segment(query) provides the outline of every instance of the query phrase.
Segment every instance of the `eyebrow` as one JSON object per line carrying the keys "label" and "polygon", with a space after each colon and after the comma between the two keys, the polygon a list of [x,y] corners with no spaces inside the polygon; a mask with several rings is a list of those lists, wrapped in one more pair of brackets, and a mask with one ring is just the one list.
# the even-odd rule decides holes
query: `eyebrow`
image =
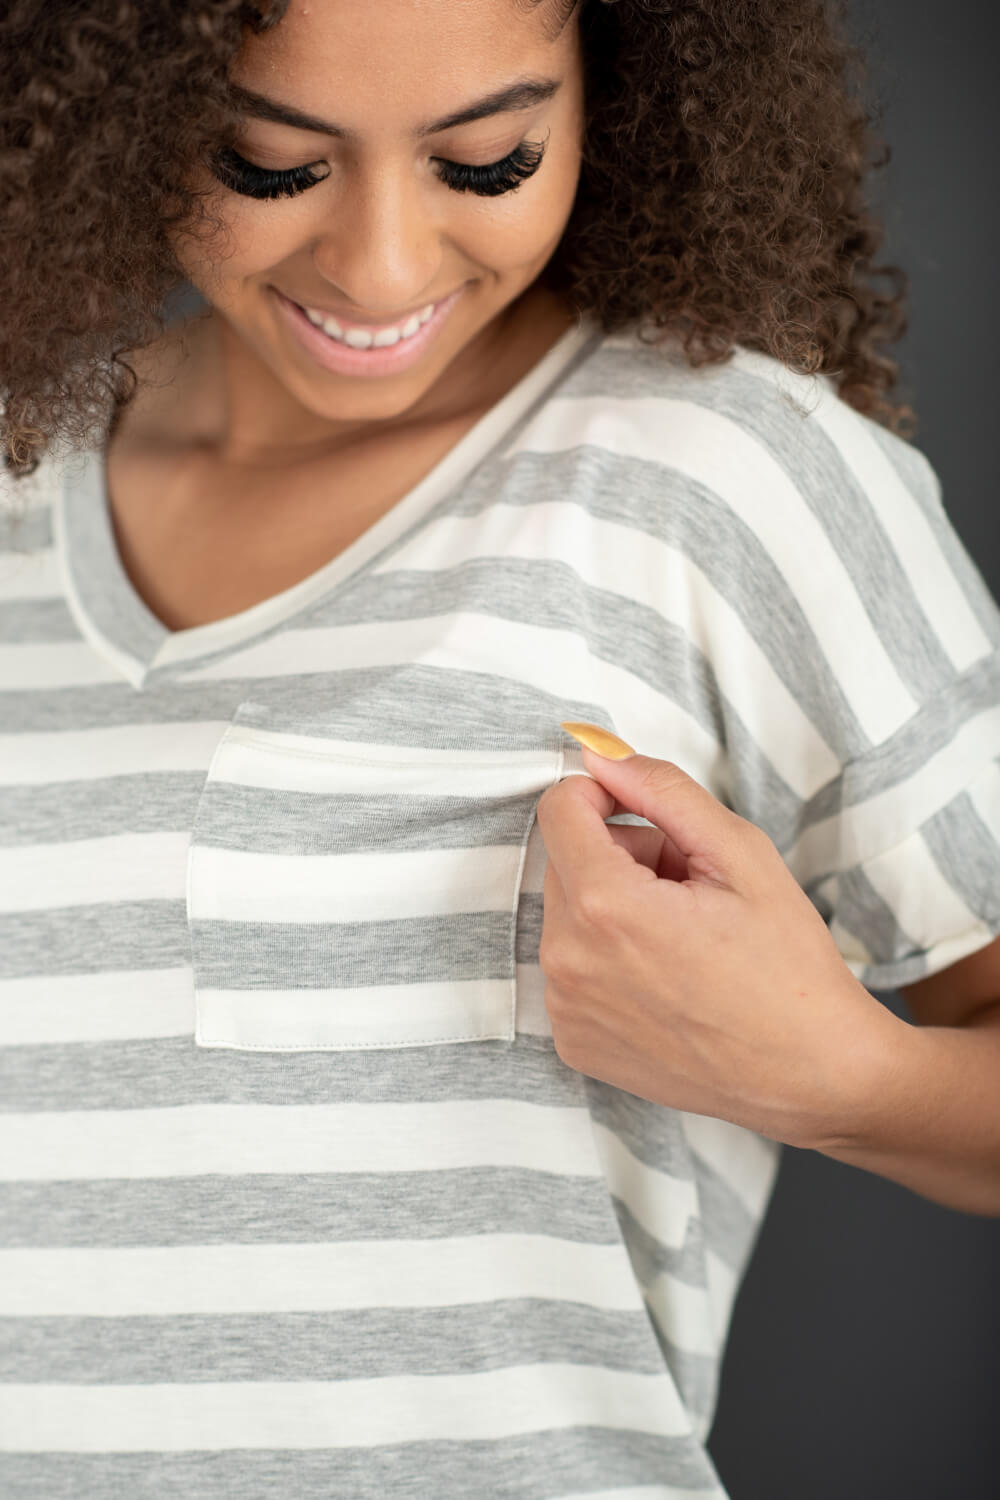
{"label": "eyebrow", "polygon": [[[523,78],[449,115],[417,127],[416,136],[425,137],[497,114],[512,111],[526,111],[551,98],[561,86],[562,81],[550,78]],[[233,84],[230,89],[230,97],[239,110],[255,118],[348,140],[356,140],[356,134],[332,122],[323,120],[266,96]]]}

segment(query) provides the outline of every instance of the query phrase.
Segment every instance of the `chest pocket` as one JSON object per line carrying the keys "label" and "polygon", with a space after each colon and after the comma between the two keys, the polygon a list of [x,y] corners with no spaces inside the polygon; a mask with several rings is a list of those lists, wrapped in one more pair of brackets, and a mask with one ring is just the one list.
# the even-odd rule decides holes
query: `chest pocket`
{"label": "chest pocket", "polygon": [[273,1051],[396,1048],[515,1038],[516,918],[527,844],[539,796],[562,775],[562,749],[433,750],[346,741],[252,727],[232,722],[216,750],[198,806],[188,859],[187,902],[195,982],[196,1042],[201,1046]]}

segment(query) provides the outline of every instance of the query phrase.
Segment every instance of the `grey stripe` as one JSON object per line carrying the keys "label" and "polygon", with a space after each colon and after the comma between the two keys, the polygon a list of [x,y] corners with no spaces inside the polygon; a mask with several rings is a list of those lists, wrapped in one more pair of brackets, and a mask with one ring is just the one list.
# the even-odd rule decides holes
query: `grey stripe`
{"label": "grey stripe", "polygon": [[12,643],[33,643],[71,642],[79,639],[79,631],[63,599],[59,598],[28,599],[0,601],[0,640]]}
{"label": "grey stripe", "polygon": [[[489,617],[512,620],[544,630],[571,630],[582,637],[595,658],[626,666],[629,671],[713,729],[719,721],[711,670],[685,635],[650,607],[587,584],[565,564],[549,560],[526,561],[499,557],[469,560],[442,572],[404,571],[362,581],[344,595],[338,595],[312,613],[309,626],[348,626],[363,623],[406,623],[412,619],[446,616],[455,612],[480,612]],[[622,643],[628,641],[627,661],[622,662]]]}
{"label": "grey stripe", "polygon": [[[604,1182],[512,1167],[479,1167],[454,1170],[447,1179],[458,1191],[443,1192],[440,1172],[323,1174],[223,1176],[54,1183],[0,1183],[0,1246],[66,1248],[247,1244],[328,1243],[340,1240],[426,1239],[494,1233],[538,1234],[540,1225],[558,1225],[560,1237],[581,1244],[616,1244],[621,1238]],[[700,1239],[684,1264],[687,1270],[700,1250]]]}
{"label": "grey stripe", "polygon": [[[140,773],[136,778],[118,777],[39,788],[15,789],[6,815],[16,832],[16,842],[106,835],[120,831],[141,832],[190,826],[204,777],[193,778],[179,773]],[[675,648],[683,653],[671,669],[684,686],[674,697],[717,737],[727,737],[743,806],[753,809],[753,819],[773,829],[779,841],[788,842],[802,821],[801,803],[776,772],[729,703],[719,699],[714,684],[706,680],[707,666],[701,654],[689,649],[678,632],[666,632],[657,650],[668,659]],[[498,711],[501,722],[521,722],[525,748],[538,749],[542,734],[552,743],[553,729],[562,719],[606,720],[604,709],[574,700],[549,699],[550,709],[534,694],[530,714],[515,703]],[[314,809],[319,806],[315,794],[266,793],[261,789],[246,789],[241,797],[256,831],[250,848],[272,848],[272,836],[262,828],[257,843],[257,808],[249,812],[250,804],[260,798],[263,809],[287,799],[296,839],[316,841],[300,852],[324,852],[324,830]],[[433,748],[467,748],[469,699],[482,694],[498,703],[511,696],[509,680],[487,678],[488,687],[478,675],[463,687],[465,744],[437,746]],[[356,723],[345,710],[335,727],[338,735],[351,739],[370,722],[368,708]],[[231,845],[225,836],[216,836],[208,826],[199,826],[198,843]],[[205,798],[231,797],[234,808],[241,796],[210,783]],[[467,674],[450,671],[453,692]],[[703,696],[693,696],[689,690],[702,678]],[[657,688],[668,700],[671,696],[662,682]],[[437,702],[434,713],[447,713],[447,707]],[[67,808],[58,802],[64,791],[69,799]],[[291,724],[281,717],[280,728],[291,731]],[[298,808],[314,808],[308,819]],[[570,746],[570,739],[563,735],[557,742]],[[503,842],[488,836],[483,842]],[[420,847],[405,842],[397,847]]]}
{"label": "grey stripe", "polygon": [[801,826],[804,804],[792,791],[763,754],[743,723],[727,704],[725,739],[730,777],[730,789],[725,801],[736,812],[764,829],[780,848],[787,843],[793,830]]}
{"label": "grey stripe", "polygon": [[[930,966],[927,952],[920,950],[906,958],[869,965],[860,970],[859,980],[870,992],[887,993],[917,982],[927,976]],[[992,935],[1000,935],[1000,923]]]}
{"label": "grey stripe", "polygon": [[0,1318],[0,1381],[67,1384],[182,1383],[209,1381],[334,1381],[477,1372],[539,1362],[593,1363],[593,1350],[601,1349],[601,1367],[645,1374],[661,1373],[662,1360],[645,1311],[610,1311],[540,1298],[508,1298],[457,1306],[416,1308],[369,1308],[275,1314]]}
{"label": "grey stripe", "polygon": [[251,922],[195,921],[189,923],[196,976],[200,987],[241,989],[332,988],[513,977],[512,919],[511,913],[475,911],[451,916],[335,923],[260,924]]}
{"label": "grey stripe", "polygon": [[[690,1151],[676,1111],[630,1096],[616,1099],[613,1087],[569,1069],[557,1056],[550,1038],[517,1035],[514,1043],[489,1042],[425,1048],[420,1068],[402,1067],[392,1049],[368,1053],[309,1053],[275,1054],[196,1048],[187,1040],[10,1048],[4,1061],[3,1110],[23,1114],[68,1110],[130,1110],[228,1104],[257,1106],[417,1103],[501,1098],[558,1108],[580,1108],[584,1099],[593,1119],[614,1134],[636,1158],[663,1175],[666,1191],[671,1179],[688,1183],[694,1175]],[[689,1250],[670,1252],[644,1231],[636,1245],[656,1270],[669,1269],[693,1281]],[[731,1264],[737,1262],[746,1214],[726,1184],[719,1182],[714,1190],[736,1232],[730,1248],[719,1247]],[[355,1221],[362,1197],[361,1178],[351,1175],[348,1182],[358,1184],[348,1223]],[[174,1179],[163,1179],[155,1193],[174,1194]],[[602,1178],[597,1191],[608,1212],[607,1188]],[[323,1238],[330,1235],[331,1225],[323,1219]],[[393,1174],[394,1194],[403,1175]],[[136,1243],[146,1243],[146,1229]]]}
{"label": "grey stripe", "polygon": [[44,974],[99,973],[110,970],[174,967],[190,962],[190,944],[184,899],[104,903],[0,915],[0,978],[15,978]]}
{"label": "grey stripe", "polygon": [[559,397],[589,399],[611,396],[628,399],[676,395],[679,380],[687,369],[687,384],[681,397],[686,400],[695,381],[715,381],[731,377],[736,371],[718,365],[695,375],[682,353],[669,342],[656,347],[633,341],[627,350],[603,345],[595,351],[592,359],[574,371],[559,390]]}
{"label": "grey stripe", "polygon": [[706,1243],[733,1271],[741,1273],[744,1268],[747,1255],[759,1227],[759,1223],[718,1174],[697,1152],[691,1152],[696,1171],[700,1216]]}
{"label": "grey stripe", "polygon": [[[240,706],[254,701],[268,705],[261,721],[267,727],[277,727],[276,718],[288,730],[347,739],[370,740],[375,725],[379,744],[453,750],[501,748],[536,750],[555,734],[559,740],[558,724],[570,707],[606,713],[601,704],[544,693],[516,679],[419,664],[381,668],[347,668],[333,664],[327,669],[281,677],[185,683],[168,679],[166,667],[153,674],[157,680],[141,694],[125,684],[98,684],[51,689],[8,691],[2,698],[4,721],[20,732],[114,728],[142,724],[230,722]],[[502,729],[503,746],[490,744]]]}
{"label": "grey stripe", "polygon": [[383,854],[412,850],[463,849],[521,844],[534,817],[538,793],[512,797],[475,798],[446,796],[328,794],[269,789],[217,782],[209,783],[200,802],[194,836],[196,844],[274,854],[352,854],[368,852]]}
{"label": "grey stripe", "polygon": [[[875,754],[774,561],[725,504],[669,468],[581,446],[566,454],[502,456],[509,432],[457,491],[327,595],[234,648],[314,627],[407,621],[458,610],[535,625],[542,646],[549,630],[572,630],[596,659],[620,665],[699,723],[726,754],[735,806],[785,847],[812,824],[906,779],[972,715],[1000,700],[1000,657],[956,678],[877,522],[878,497],[861,495],[832,446],[762,382],[730,369],[695,380],[683,359],[604,350],[566,379],[566,393],[681,394],[722,411],[771,451],[828,529],[903,677],[925,707]],[[514,1041],[347,1053],[274,1054],[195,1048],[192,1038],[10,1048],[1,1096],[5,1109],[133,1110],[219,1104],[291,1105],[500,1098],[581,1110],[663,1178],[664,1193],[695,1180],[699,1206],[680,1247],[665,1246],[640,1225],[603,1179],[484,1167],[449,1173],[275,1175],[0,1185],[0,1237],[24,1246],[309,1243],[545,1230],[580,1243],[624,1245],[641,1286],[665,1271],[704,1287],[708,1249],[740,1275],[760,1221],[691,1149],[676,1113],[572,1071],[558,1059],[551,1038],[518,1035]],[[349,1371],[475,1368],[541,1357],[671,1370],[691,1412],[710,1418],[718,1362],[676,1351],[643,1314],[599,1315],[539,1299],[459,1309],[284,1316],[37,1320],[7,1352],[8,1370],[29,1380],[84,1379],[349,1378]],[[558,721],[577,717],[611,725],[615,705],[571,701],[490,672],[423,666],[344,669],[335,651],[310,675],[193,683],[187,674],[234,651],[224,647],[155,669],[138,692],[125,682],[5,694],[4,721],[26,731],[218,722],[387,744],[466,750],[568,747]],[[543,898],[526,893],[516,912],[426,923],[188,924],[183,900],[96,905],[8,917],[0,941],[7,973],[81,973],[190,965],[192,940],[207,983],[308,987],[512,973],[513,961],[537,962]],[[666,1444],[594,1427],[494,1444],[413,1444],[344,1453],[175,1455],[146,1466],[146,1456],[8,1459],[0,1475],[50,1499],[110,1500],[110,1495],[291,1495],[463,1494],[472,1461],[504,1494],[549,1499],[635,1483],[710,1486],[715,1471],[699,1444]],[[773,769],[725,693],[739,661],[707,658],[657,611],[585,582],[559,560],[472,559],[438,573],[373,571],[436,515],[477,515],[493,504],[529,505],[568,495],[585,511],[673,544],[682,555],[662,586],[686,588],[696,565],[742,620],[845,770],[804,805]],[[203,772],[137,775],[19,790],[8,804],[20,842],[50,843],[122,832],[186,832],[213,846],[301,854],[399,848],[487,847],[523,833],[535,806],[433,798],[406,808],[387,798],[348,799],[205,784]],[[147,661],[166,633],[134,597],[115,555],[101,494],[70,510],[77,581],[112,636]],[[928,824],[938,862],[986,899],[999,887],[995,843],[957,788],[942,788],[955,801]],[[0,612],[8,639],[73,640],[63,607],[27,599]],[[932,499],[933,476],[903,448],[894,454],[962,584],[972,576]],[[876,927],[885,916],[848,871],[841,917],[857,905]],[[973,602],[1000,641],[1000,615],[982,592]],[[885,953],[905,952],[907,935],[886,928]]]}
{"label": "grey stripe", "polygon": [[[481,1491],[486,1475],[492,1495],[515,1500],[576,1500],[591,1491],[643,1485],[709,1490],[719,1480],[706,1450],[691,1437],[669,1438],[596,1426],[525,1434],[497,1441],[425,1441],[360,1449],[294,1450],[104,1455],[0,1455],[0,1492],[9,1500],[158,1500],[171,1495],[191,1500],[276,1500],[384,1500],[388,1496],[459,1496]],[[725,1500],[725,1492],[719,1484],[718,1500]]]}
{"label": "grey stripe", "polygon": [[839,877],[837,889],[836,916],[845,929],[858,938],[873,956],[880,971],[907,961],[911,963],[921,952],[921,945],[901,927],[894,912],[874,887],[861,866],[855,866]]}
{"label": "grey stripe", "polygon": [[693,1176],[690,1148],[678,1112],[667,1107],[641,1098],[598,1079],[569,1070],[584,1092],[587,1106],[593,1120],[614,1133],[638,1160],[671,1176],[690,1181]]}
{"label": "grey stripe", "polygon": [[[1000,652],[978,661],[951,684],[949,690],[924,706],[891,737],[861,760],[844,766],[839,777],[827,784],[804,807],[801,820],[802,830],[845,809],[864,803],[867,799],[902,783],[924,766],[936,752],[951,743],[964,724],[1000,701]],[[832,871],[824,868],[811,874],[805,889],[810,890],[828,877]],[[910,826],[901,832],[901,838],[916,830]],[[789,846],[775,839],[781,849]]]}
{"label": "grey stripe", "polygon": [[[520,564],[494,559],[466,563],[428,581],[426,575],[405,573],[371,581],[377,586],[378,617],[403,619],[479,606],[485,614],[509,616],[541,628],[570,629],[582,637],[595,659],[622,666],[622,642],[628,641],[627,670],[670,703],[675,703],[717,740],[727,744],[742,798],[782,833],[798,822],[802,803],[779,776],[731,703],[720,691],[713,667],[683,632],[652,609],[607,591],[589,588],[559,563]],[[342,614],[360,592],[355,590],[340,606]]]}
{"label": "grey stripe", "polygon": [[614,1210],[637,1282],[642,1286],[649,1286],[657,1276],[665,1272],[692,1286],[704,1288],[707,1284],[704,1232],[700,1220],[693,1216],[688,1219],[683,1242],[680,1246],[667,1245],[658,1240],[637,1221],[628,1207],[618,1196],[612,1195]]}
{"label": "grey stripe", "polygon": [[143,772],[133,774],[33,786],[25,785],[3,789],[3,842],[9,845],[48,843],[104,837],[125,833],[138,834],[176,831],[190,828],[205,781],[205,771]]}
{"label": "grey stripe", "polygon": [[901,482],[916,502],[925,518],[934,530],[935,540],[940,542],[948,529],[944,524],[944,511],[939,495],[939,482],[925,454],[914,443],[900,438],[877,422],[872,422],[866,429],[867,435],[881,451]]}
{"label": "grey stripe", "polygon": [[[3,1053],[4,1080],[0,1105],[4,1111],[143,1109],[199,1105],[254,1104],[261,1106],[414,1103],[503,1098],[557,1106],[581,1108],[582,1076],[558,1059],[551,1037],[517,1035],[513,1044],[500,1040],[424,1047],[417,1067],[413,1065],[412,1048],[283,1053],[199,1047],[187,1038],[12,1047]],[[652,1137],[610,1101],[602,1105],[628,1137],[645,1143],[646,1160],[659,1164],[667,1150],[674,1174],[688,1177],[680,1130],[668,1119]]]}
{"label": "grey stripe", "polygon": [[[334,944],[338,963],[363,968],[365,984],[403,982],[415,978],[409,951],[369,953],[366,947],[380,938],[419,943],[413,950],[434,968],[433,942],[454,929],[463,965],[474,969],[464,977],[504,977],[510,973],[511,917],[498,913],[470,913],[461,918],[426,918],[383,923],[305,924],[265,928],[264,948],[250,964],[248,955],[241,955],[238,967],[239,987],[324,987],[331,982]],[[0,915],[0,978],[171,968],[191,964],[192,938],[184,899],[82,905]],[[241,936],[250,924],[207,922],[192,924],[198,949],[200,981],[207,985],[227,976],[235,963],[225,945],[228,937]],[[540,928],[539,896],[524,896],[525,932],[517,935],[516,960],[525,963],[536,961]],[[489,947],[473,953],[468,945],[488,941]],[[262,947],[256,938],[248,952]]]}
{"label": "grey stripe", "polygon": [[564,1362],[591,1365],[595,1347],[602,1350],[602,1368],[654,1376],[667,1364],[691,1413],[708,1416],[715,1393],[717,1360],[674,1347],[646,1312],[607,1312],[578,1304],[539,1299],[507,1299],[456,1307],[283,1314],[147,1317],[48,1317],[0,1320],[0,1380],[28,1383],[79,1384],[238,1382],[260,1379],[287,1381],[345,1380],[476,1373],[524,1364]]}
{"label": "grey stripe", "polygon": [[[362,739],[370,735],[372,722],[379,722],[379,743],[402,745],[413,743],[413,724],[420,722],[420,743],[428,748],[467,749],[469,744],[468,704],[482,694],[493,709],[491,722],[519,736],[509,748],[538,749],[543,736],[550,739],[565,718],[607,722],[606,709],[592,702],[543,694],[514,680],[425,666],[345,671],[298,677],[190,685],[161,683],[154,692],[140,694],[119,685],[8,694],[4,703],[5,719],[26,732],[107,727],[140,723],[230,721],[241,702],[265,699],[268,707],[259,717],[263,726],[295,731],[304,701],[310,704],[309,732]],[[799,825],[789,838],[842,806],[861,802],[910,775],[944,746],[969,717],[1000,701],[1000,651],[975,663],[864,759],[847,763],[840,779],[832,781],[799,812]],[[91,783],[98,800],[117,778]]]}
{"label": "grey stripe", "polygon": [[995,838],[981,819],[968,793],[963,792],[921,827],[921,834],[943,876],[958,893],[970,911],[991,925],[1000,927],[1000,882],[997,871],[997,848]]}
{"label": "grey stripe", "polygon": [[[52,513],[49,503],[42,502],[37,488],[43,477],[40,471],[35,475],[3,487],[5,491],[0,499],[0,555],[29,555],[52,544]],[[19,513],[26,504],[23,516]]]}
{"label": "grey stripe", "polygon": [[802,420],[784,403],[774,404],[767,382],[761,381],[764,398],[752,406],[746,383],[755,377],[738,377],[720,409],[733,420],[752,427],[754,438],[766,446],[794,483],[839,555],[895,669],[915,699],[921,703],[947,685],[954,674],[954,665],[932,625],[870,497],[861,487],[832,440],[817,428],[808,444],[802,437]]}
{"label": "grey stripe", "polygon": [[[674,546],[706,575],[717,592],[727,601],[820,733],[840,732],[845,755],[861,754],[870,743],[793,593],[759,538],[713,491],[658,463],[614,454],[582,445],[566,453],[543,455],[521,452],[511,458],[502,497],[505,504],[531,506],[554,495],[569,497],[591,516],[619,524]],[[663,628],[670,628],[658,613],[605,591],[589,589],[567,569],[563,586],[563,623],[574,628],[587,594],[603,593],[614,609],[596,654],[620,659],[623,641],[627,640],[630,670],[635,647],[614,608],[643,611]],[[472,516],[488,511],[497,501],[496,485],[477,475],[451,507],[451,513]],[[352,608],[354,591],[325,605],[326,611]],[[358,586],[359,590],[387,583],[389,574]],[[490,601],[491,613],[503,610],[496,597]],[[651,681],[662,682],[663,674],[657,671]]]}
{"label": "grey stripe", "polygon": [[544,916],[544,898],[542,893],[522,892],[519,897],[517,911],[516,926],[515,959],[517,964],[537,964]]}
{"label": "grey stripe", "polygon": [[12,688],[0,681],[0,692],[5,725],[10,731],[28,733],[113,728],[143,724],[229,722],[238,704],[247,695],[248,685],[244,680],[219,683],[160,683],[155,690],[139,693],[125,682],[70,684],[54,688]]}
{"label": "grey stripe", "polygon": [[65,564],[85,605],[90,620],[103,635],[141,661],[149,661],[169,634],[166,628],[151,612],[128,582],[120,561],[105,500],[103,463],[90,454],[79,454],[66,474],[63,511],[67,543]]}
{"label": "grey stripe", "polygon": [[716,1401],[718,1386],[719,1362],[717,1358],[692,1353],[674,1346],[651,1317],[650,1322],[663,1362],[670,1371],[686,1408],[695,1422],[704,1420],[706,1431],[710,1424]]}
{"label": "grey stripe", "polygon": [[1000,616],[995,598],[949,516],[945,497],[939,495],[940,484],[929,461],[919,449],[898,439],[879,424],[873,423],[868,430],[921,508],[929,523],[935,539],[986,637],[1000,648]]}
{"label": "grey stripe", "polygon": [[[727,730],[736,732],[731,751],[744,814],[766,829],[781,851],[790,847],[805,829],[906,779],[949,741],[969,718],[1000,699],[1000,657],[998,653],[978,661],[866,758],[853,762],[805,804],[792,797],[733,716]],[[142,773],[136,776],[13,790],[5,819],[20,843],[51,836],[84,837],[127,830],[150,831],[190,827],[204,778],[200,773]],[[500,716],[506,725],[520,725],[525,738],[521,748],[538,748],[540,736],[552,737],[553,727],[566,717],[606,721],[604,709],[578,700],[546,699],[524,687],[512,694],[512,683],[491,679],[491,692],[509,703]],[[462,748],[469,743],[448,732],[451,698],[468,698],[471,689],[464,675],[421,669],[422,688],[414,714],[435,713],[422,737],[437,748]],[[315,735],[328,716],[330,731],[348,737],[364,732],[367,714],[345,709],[338,718],[329,700],[329,676],[325,677],[326,701],[317,703],[317,718],[308,725]],[[177,703],[163,703],[164,714],[152,713],[156,701],[130,692],[127,702],[146,708],[145,721],[186,717]],[[291,728],[297,722],[273,707],[258,717],[268,727]],[[404,673],[369,674],[394,682],[394,691],[409,697]],[[43,711],[33,716],[35,728],[52,727]],[[219,704],[220,719],[231,718],[235,703]],[[33,695],[48,700],[48,713],[54,713],[58,695]],[[823,869],[810,878],[817,884],[831,872]],[[125,705],[117,689],[113,690],[119,709]],[[65,811],[59,805],[63,792],[69,799]],[[302,691],[302,679],[295,679],[297,697]],[[253,690],[263,697],[265,688],[256,683]],[[381,739],[395,742],[389,728]],[[184,708],[194,707],[189,696]]]}
{"label": "grey stripe", "polygon": [[[806,418],[765,379],[731,367],[722,367],[711,381],[692,381],[689,371],[676,362],[664,361],[656,373],[656,394],[682,399],[729,419],[769,453],[789,477],[836,549],[901,679],[920,702],[949,681],[954,670],[885,531],[872,500],[859,485],[833,442],[816,423],[805,429]],[[635,356],[623,350],[605,349],[577,373],[561,394],[574,396],[620,390],[625,368]]]}
{"label": "grey stripe", "polygon": [[[567,570],[556,564],[520,564],[495,560],[468,564],[445,575],[434,574],[431,584],[423,574],[377,580],[378,610],[339,609],[338,625],[372,619],[404,619],[481,606],[485,614],[504,614],[541,628],[570,629],[583,637],[595,658],[621,665],[621,641],[629,640],[628,670],[669,702],[674,702],[716,738],[730,743],[732,763],[747,785],[746,794],[780,832],[795,825],[800,813],[800,802],[773,769],[731,704],[720,697],[711,666],[681,631],[650,609],[605,591],[588,589],[577,580],[570,596],[557,608],[560,592],[566,592]],[[495,722],[517,726],[526,748],[537,748],[541,732],[549,743],[572,743],[558,736],[557,724],[572,713],[566,702],[520,689],[530,700],[530,711],[509,703],[511,680],[450,669],[436,678],[433,699],[426,709],[435,722],[453,716],[463,731],[457,749],[468,745],[468,703],[477,699],[497,705]],[[405,690],[406,672],[373,669],[364,688],[363,715],[356,718],[359,692],[341,673],[323,675],[310,706],[309,729],[315,735],[327,716],[341,736],[367,738],[372,715],[381,714],[380,689],[384,683],[391,692],[396,715]],[[298,728],[285,718],[281,683],[255,681],[251,690],[255,698],[266,698],[271,711],[260,719],[268,727]],[[305,678],[295,678],[294,708],[299,714]],[[420,719],[422,711],[419,701],[406,718],[410,725]],[[440,734],[424,736],[428,743],[439,743]],[[550,718],[544,702],[552,702]],[[402,591],[406,600],[392,599]]]}
{"label": "grey stripe", "polygon": [[[758,1224],[732,1188],[690,1148],[680,1116],[676,1111],[618,1089],[604,1081],[581,1075],[591,1117],[618,1138],[639,1161],[669,1176],[696,1182],[700,1214],[695,1235],[690,1225],[683,1252],[684,1279],[705,1285],[703,1266],[691,1273],[691,1256],[699,1257],[703,1243],[735,1271],[741,1274]],[[658,1269],[678,1270],[667,1248],[639,1227],[626,1206],[615,1198],[615,1210],[639,1279],[646,1279],[641,1266],[648,1266],[652,1275]]]}
{"label": "grey stripe", "polygon": [[[104,635],[148,667],[169,633],[129,584],[117,550],[107,506],[103,460],[95,453],[80,454],[66,475],[64,512],[67,541],[67,562],[88,615]],[[476,461],[476,470],[489,467],[497,450],[503,447],[547,400],[553,388],[564,380],[569,372],[600,346],[600,333],[595,328],[594,335],[554,377],[550,383]],[[241,641],[240,646],[267,639],[309,613],[309,604],[300,611]],[[333,594],[378,565],[389,549],[384,546],[357,569],[330,587]],[[226,645],[181,664],[182,671],[223,658],[232,648]],[[448,495],[416,519],[401,539],[419,530],[431,515],[447,507]],[[147,670],[142,682],[145,689],[153,675]],[[101,587],[97,580],[110,581],[110,587]]]}

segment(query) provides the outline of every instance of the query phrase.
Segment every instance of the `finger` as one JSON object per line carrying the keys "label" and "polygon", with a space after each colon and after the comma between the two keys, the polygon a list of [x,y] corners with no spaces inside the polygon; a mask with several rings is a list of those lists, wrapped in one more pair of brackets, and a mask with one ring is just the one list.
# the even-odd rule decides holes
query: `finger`
{"label": "finger", "polygon": [[583,766],[600,781],[612,798],[670,835],[675,846],[695,869],[696,877],[727,886],[745,864],[743,821],[675,763],[635,754],[619,760],[604,758],[585,747],[582,751]]}
{"label": "finger", "polygon": [[657,869],[664,836],[660,830],[645,826],[621,825],[607,825],[609,834],[614,842],[620,847],[627,850],[635,861],[654,871]]}
{"label": "finger", "polygon": [[551,860],[546,863],[543,888],[543,903],[546,921],[552,915],[557,914],[565,908],[566,899],[558,873]]}
{"label": "finger", "polygon": [[567,919],[567,903],[566,896],[554,865],[549,861],[546,866],[543,889],[543,927],[551,942],[552,937],[562,931]]}
{"label": "finger", "polygon": [[555,867],[568,901],[575,902],[582,886],[616,889],[623,879],[636,878],[655,879],[653,872],[632,859],[627,850],[617,843],[604,819],[610,815],[615,800],[600,784],[589,777],[573,775],[547,789],[538,803],[537,818],[549,861]]}
{"label": "finger", "polygon": [[682,881],[688,878],[687,862],[669,835],[656,828],[643,826],[608,824],[608,830],[613,840],[628,851],[634,860],[652,870],[659,879]]}

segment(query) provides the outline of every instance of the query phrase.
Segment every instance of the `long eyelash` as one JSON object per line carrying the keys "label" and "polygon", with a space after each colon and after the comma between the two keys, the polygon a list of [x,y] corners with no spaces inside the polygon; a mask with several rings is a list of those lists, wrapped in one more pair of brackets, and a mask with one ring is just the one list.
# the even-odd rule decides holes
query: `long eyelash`
{"label": "long eyelash", "polygon": [[213,161],[213,170],[221,182],[232,191],[258,199],[272,199],[295,195],[325,179],[330,169],[322,162],[280,170],[268,170],[248,161],[230,146],[218,152]]}
{"label": "long eyelash", "polygon": [[[262,201],[293,196],[317,184],[329,175],[329,169],[323,162],[279,170],[265,169],[245,159],[231,146],[216,153],[212,165],[216,176],[230,190]],[[481,196],[499,196],[515,190],[538,170],[547,146],[547,139],[541,142],[522,142],[511,152],[499,161],[479,167],[436,158],[442,179],[451,189],[461,192],[469,191]]]}
{"label": "long eyelash", "polygon": [[516,190],[520,184],[536,172],[544,155],[548,137],[542,142],[522,142],[510,153],[499,161],[482,166],[474,166],[436,159],[444,182],[455,191],[470,191],[483,196],[496,196]]}

